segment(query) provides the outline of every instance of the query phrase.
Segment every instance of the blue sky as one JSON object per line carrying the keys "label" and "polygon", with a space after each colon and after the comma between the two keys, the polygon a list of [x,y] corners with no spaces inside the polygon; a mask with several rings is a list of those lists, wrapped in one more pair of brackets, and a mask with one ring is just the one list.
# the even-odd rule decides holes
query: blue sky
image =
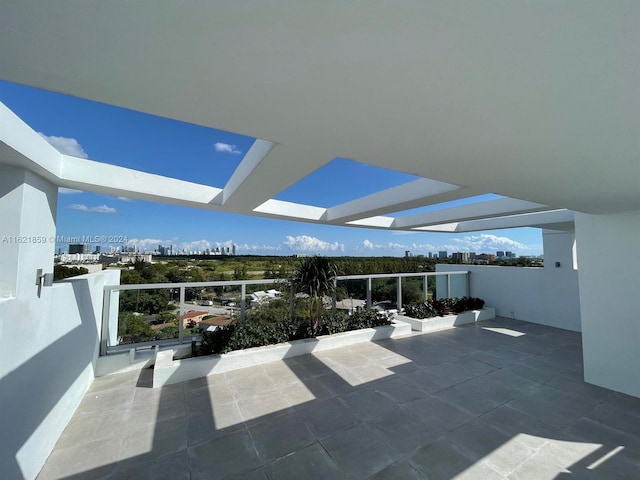
{"label": "blue sky", "polygon": [[[194,251],[236,244],[238,254],[290,255],[296,253],[335,255],[379,255],[402,256],[407,249],[417,255],[446,249],[449,253],[466,251],[493,253],[498,250],[510,250],[519,255],[538,255],[542,253],[541,230],[528,228],[462,234],[414,233],[318,225],[230,214],[114,197],[95,193],[60,190],[57,217],[57,235],[67,237],[125,237],[129,243],[151,251],[159,244]],[[115,107],[0,81],[0,100],[56,147],[65,153],[94,160],[222,188],[254,141],[249,137],[166,119]],[[335,159],[306,179],[277,195],[277,199],[328,207],[416,179],[412,175],[388,171],[342,159]],[[326,196],[326,185],[331,185],[332,196]],[[56,246],[66,250],[66,242]],[[496,197],[488,194],[485,199]]]}

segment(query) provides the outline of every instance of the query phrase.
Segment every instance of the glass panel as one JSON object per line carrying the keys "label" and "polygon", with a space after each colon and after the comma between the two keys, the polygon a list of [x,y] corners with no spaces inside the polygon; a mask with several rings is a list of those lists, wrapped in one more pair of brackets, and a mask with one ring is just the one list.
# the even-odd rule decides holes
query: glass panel
{"label": "glass panel", "polygon": [[178,338],[179,334],[179,289],[139,289],[137,290],[127,290],[119,292],[117,334],[116,344],[128,344]]}

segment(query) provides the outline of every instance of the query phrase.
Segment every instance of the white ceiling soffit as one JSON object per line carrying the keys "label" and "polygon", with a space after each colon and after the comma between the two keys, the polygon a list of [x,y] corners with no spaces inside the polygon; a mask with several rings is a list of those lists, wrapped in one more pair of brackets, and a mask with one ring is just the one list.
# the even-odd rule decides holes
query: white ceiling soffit
{"label": "white ceiling soffit", "polygon": [[[80,9],[76,2],[4,1],[0,18],[0,78],[6,80],[263,139],[275,143],[266,157],[248,159],[224,193],[224,211],[252,214],[258,206],[326,163],[326,158],[344,158],[463,187],[474,194],[489,192],[555,208],[595,214],[640,209],[640,90],[638,86],[640,59],[640,2],[633,0],[577,2],[540,1],[414,0],[360,4],[338,0],[315,2],[276,0],[268,2],[111,2],[84,0]],[[349,202],[326,216],[350,222],[384,214],[385,208],[369,210]],[[317,211],[302,216],[315,218]]]}
{"label": "white ceiling soffit", "polygon": [[460,206],[416,214],[398,218],[394,222],[394,228],[413,228],[421,226],[435,225],[442,223],[457,222],[476,219],[545,210],[549,210],[548,206],[522,200],[507,198],[498,198],[500,199],[491,200]]}
{"label": "white ceiling soffit", "polygon": [[388,229],[393,225],[394,219],[393,217],[381,216],[375,216],[346,222],[347,225],[351,225],[355,226],[377,228],[384,228]]}
{"label": "white ceiling soffit", "polygon": [[[325,221],[334,223],[339,222],[353,223],[353,220],[362,219],[366,216],[375,216],[414,208],[434,203],[440,203],[432,198],[438,195],[460,189],[459,186],[433,180],[422,178],[341,204],[327,209],[326,214],[322,217]],[[460,196],[466,197],[470,194],[466,192]]]}
{"label": "white ceiling soffit", "polygon": [[574,212],[562,209],[563,210],[546,211],[482,219],[466,221],[446,223],[428,226],[413,228],[416,231],[458,233],[488,230],[494,230],[510,228],[529,227],[547,228],[559,230],[573,230]]}
{"label": "white ceiling soffit", "polygon": [[296,203],[278,200],[274,199],[270,199],[260,205],[254,209],[254,212],[276,217],[284,217],[288,219],[314,221],[319,221],[326,211],[326,208],[312,206]]}

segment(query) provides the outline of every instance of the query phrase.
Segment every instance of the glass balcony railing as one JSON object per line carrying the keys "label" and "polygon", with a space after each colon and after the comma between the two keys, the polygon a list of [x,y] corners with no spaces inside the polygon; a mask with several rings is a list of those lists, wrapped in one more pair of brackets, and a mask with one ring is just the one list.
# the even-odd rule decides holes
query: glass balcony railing
{"label": "glass balcony railing", "polygon": [[[281,279],[249,280],[121,285],[104,286],[104,295],[100,355],[120,350],[155,345],[188,343],[204,331],[248,319],[259,318],[258,312],[267,306],[275,311],[296,315],[296,308],[305,301],[304,296],[293,291],[287,280]],[[362,308],[374,308],[382,310],[401,310],[404,304],[434,299],[470,296],[469,272],[463,272],[378,274],[336,276],[336,297],[327,301],[342,310],[352,311]]]}

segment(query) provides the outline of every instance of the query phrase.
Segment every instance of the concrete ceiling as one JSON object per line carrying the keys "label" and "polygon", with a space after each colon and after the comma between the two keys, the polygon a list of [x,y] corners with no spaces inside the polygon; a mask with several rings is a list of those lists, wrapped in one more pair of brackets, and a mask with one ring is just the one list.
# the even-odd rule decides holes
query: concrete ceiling
{"label": "concrete ceiling", "polygon": [[[340,1],[306,2],[280,0],[221,2],[108,2],[89,0],[54,2],[22,0],[0,6],[0,75],[2,79],[264,139],[255,146],[259,154],[244,160],[216,209],[288,218],[287,205],[272,199],[283,190],[337,157],[410,173],[431,180],[436,189],[403,197],[392,192],[328,211],[310,211],[311,220],[330,223],[370,221],[379,226],[394,227],[382,214],[489,192],[519,200],[498,215],[527,214],[535,226],[533,211],[565,209],[593,214],[640,209],[640,3],[636,1],[426,1],[378,2],[374,5]],[[496,212],[479,215],[464,213],[449,219],[474,221],[497,216]],[[395,226],[410,228],[430,223],[419,221]]]}

